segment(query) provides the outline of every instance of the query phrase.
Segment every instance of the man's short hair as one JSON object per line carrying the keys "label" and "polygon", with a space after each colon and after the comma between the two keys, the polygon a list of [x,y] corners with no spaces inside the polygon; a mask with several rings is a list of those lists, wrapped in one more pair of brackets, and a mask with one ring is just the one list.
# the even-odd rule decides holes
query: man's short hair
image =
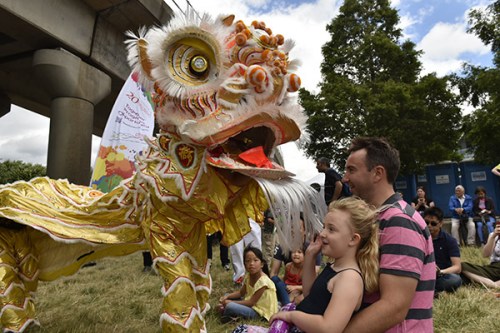
{"label": "man's short hair", "polygon": [[329,159],[325,157],[318,157],[316,161],[327,166],[328,167],[330,167],[330,159]]}
{"label": "man's short hair", "polygon": [[396,180],[400,167],[399,153],[385,138],[371,137],[359,137],[352,140],[351,145],[348,151],[348,154],[360,150],[365,149],[367,153],[366,156],[366,164],[369,171],[378,166],[382,166],[385,168],[387,176],[387,180],[389,184],[394,184]]}
{"label": "man's short hair", "polygon": [[437,207],[429,207],[431,208],[427,208],[423,213],[423,217],[425,218],[425,216],[433,216],[437,218],[440,223],[443,219],[443,213],[441,209]]}

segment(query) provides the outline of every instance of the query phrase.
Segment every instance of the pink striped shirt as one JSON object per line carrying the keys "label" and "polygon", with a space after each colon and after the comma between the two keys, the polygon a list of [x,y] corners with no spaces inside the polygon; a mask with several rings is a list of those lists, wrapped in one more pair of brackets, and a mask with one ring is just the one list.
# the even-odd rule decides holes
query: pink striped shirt
{"label": "pink striped shirt", "polygon": [[[394,333],[399,332],[412,333],[433,332],[433,326],[432,311],[436,270],[432,238],[422,217],[395,193],[383,204],[388,206],[379,214],[380,244],[380,273],[414,278],[418,280],[417,288],[409,310],[404,321],[391,328],[387,332]],[[364,303],[368,305],[373,303],[381,297],[378,293],[365,295]]]}

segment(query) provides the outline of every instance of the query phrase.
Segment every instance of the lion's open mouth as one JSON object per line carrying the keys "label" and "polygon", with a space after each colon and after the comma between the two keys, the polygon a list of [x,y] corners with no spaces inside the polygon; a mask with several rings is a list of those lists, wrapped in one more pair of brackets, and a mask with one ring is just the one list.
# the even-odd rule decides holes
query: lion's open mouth
{"label": "lion's open mouth", "polygon": [[209,149],[208,163],[216,167],[234,170],[240,172],[250,171],[254,176],[259,168],[261,171],[266,170],[277,175],[279,173],[283,178],[284,174],[291,175],[283,167],[270,159],[274,146],[276,140],[273,131],[267,127],[263,126],[254,127],[240,133],[221,144]]}

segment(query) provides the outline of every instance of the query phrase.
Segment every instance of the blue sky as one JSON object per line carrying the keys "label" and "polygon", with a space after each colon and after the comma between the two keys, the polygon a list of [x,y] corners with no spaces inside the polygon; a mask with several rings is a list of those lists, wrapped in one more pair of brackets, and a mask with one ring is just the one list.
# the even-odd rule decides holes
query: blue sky
{"label": "blue sky", "polygon": [[[467,11],[475,7],[484,7],[493,1],[475,0],[392,0],[391,5],[399,10],[401,28],[405,38],[412,40],[423,53],[420,59],[423,64],[422,75],[434,71],[440,76],[459,70],[464,61],[477,65],[491,66],[492,55],[488,46],[483,45],[477,37],[466,33]],[[303,1],[295,0],[188,0],[199,13],[207,12],[213,16],[220,14],[235,14],[237,19],[243,19],[248,25],[254,18],[264,22],[276,33],[280,33],[296,42],[295,48],[290,52],[290,57],[300,59],[302,64],[298,71],[304,88],[315,91],[321,77],[319,69],[322,60],[321,47],[330,38],[324,27],[337,15],[342,1],[328,0]],[[0,161],[10,159],[46,165],[48,139],[49,119],[14,106],[11,112],[0,119]],[[314,163],[306,158],[292,143],[284,146],[285,167],[296,174],[299,179],[308,180],[317,174]],[[94,136],[93,143],[93,160],[97,152],[100,139]],[[187,0],[174,0],[181,8],[185,8]],[[166,0],[167,4],[178,11],[172,0]],[[25,129],[20,133],[19,128]]]}

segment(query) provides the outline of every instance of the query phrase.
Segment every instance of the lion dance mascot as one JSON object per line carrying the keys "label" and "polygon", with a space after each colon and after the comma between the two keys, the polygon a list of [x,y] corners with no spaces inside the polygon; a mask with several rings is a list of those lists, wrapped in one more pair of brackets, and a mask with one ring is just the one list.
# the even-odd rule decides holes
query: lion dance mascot
{"label": "lion dance mascot", "polygon": [[163,310],[160,320],[163,332],[206,332],[204,316],[209,307],[208,300],[211,289],[211,281],[206,253],[206,234],[221,231],[225,245],[235,244],[249,231],[248,216],[257,221],[269,206],[277,218],[278,234],[285,249],[300,242],[299,213],[304,212],[307,232],[311,234],[322,226],[318,217],[324,213],[324,204],[313,189],[291,178],[292,174],[273,161],[272,155],[278,145],[299,139],[305,120],[301,108],[286,94],[299,90],[300,78],[292,72],[296,64],[287,57],[293,43],[279,34],[275,35],[264,23],[255,21],[248,25],[241,21],[234,22],[234,15],[212,19],[206,15],[201,18],[190,13],[174,20],[167,26],[145,30],[128,40],[129,59],[134,71],[138,72],[142,84],[154,93],[155,117],[161,132],[154,138],[146,138],[148,147],[135,158],[135,174],[108,193],[46,177],[0,186],[0,322],[5,331],[21,332],[36,319],[33,297],[38,281],[47,281],[75,273],[84,263],[106,256],[123,255],[148,248],[154,259],[154,267],[163,279]]}

